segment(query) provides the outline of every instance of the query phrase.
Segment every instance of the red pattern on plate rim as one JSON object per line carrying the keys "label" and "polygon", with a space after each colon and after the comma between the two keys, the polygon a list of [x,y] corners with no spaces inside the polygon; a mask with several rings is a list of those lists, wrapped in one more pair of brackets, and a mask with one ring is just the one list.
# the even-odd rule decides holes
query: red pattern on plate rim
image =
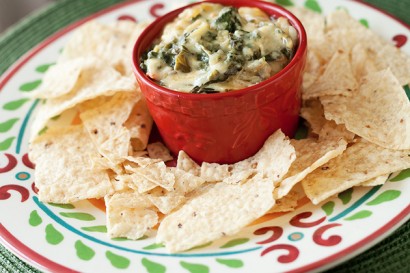
{"label": "red pattern on plate rim", "polygon": [[28,153],[27,153],[23,155],[22,160],[23,164],[27,167],[31,169],[34,169],[35,168],[35,164],[32,162],[31,161],[29,158]]}
{"label": "red pattern on plate rim", "polygon": [[[410,217],[410,204],[408,206],[382,227],[373,233],[354,244],[332,255],[320,260],[287,272],[290,273],[298,273],[321,268],[321,270],[335,265],[335,262],[350,258],[359,252],[365,250],[374,244],[380,241],[394,231],[395,228],[406,222]],[[102,10],[60,30],[36,46],[21,57],[0,77],[0,92],[11,78],[32,58],[38,53],[60,37],[90,20],[94,19],[110,12],[129,5],[147,0],[133,0],[114,5],[106,9]],[[38,268],[58,272],[78,273],[77,271],[70,269],[52,261],[39,254],[21,242],[15,237],[0,223],[0,240],[2,244],[28,262]],[[353,1],[368,7],[381,13],[389,17],[393,20],[399,23],[410,30],[410,26],[399,19],[388,13],[361,0],[353,0]]]}
{"label": "red pattern on plate rim", "polygon": [[11,185],[5,185],[0,187],[0,200],[6,200],[10,198],[11,196],[11,195],[10,191],[15,191],[21,194],[21,202],[25,202],[29,197],[30,195],[29,190],[22,186],[13,184],[9,184]]}
{"label": "red pattern on plate rim", "polygon": [[396,47],[400,48],[404,46],[407,42],[408,40],[407,36],[406,36],[402,34],[399,34],[393,37],[393,41],[395,41],[396,45]]}
{"label": "red pattern on plate rim", "polygon": [[117,18],[117,20],[122,21],[128,21],[137,22],[137,20],[134,16],[126,14],[122,15]]}
{"label": "red pattern on plate rim", "polygon": [[8,163],[7,161],[6,166],[2,167],[0,167],[0,173],[4,173],[8,172],[12,170],[16,167],[18,163],[17,160],[14,155],[6,153],[4,155],[6,156]]}
{"label": "red pattern on plate rim", "polygon": [[165,7],[165,5],[161,3],[157,3],[159,4],[154,4],[149,10],[151,15],[155,17],[159,17],[162,15],[157,12]]}

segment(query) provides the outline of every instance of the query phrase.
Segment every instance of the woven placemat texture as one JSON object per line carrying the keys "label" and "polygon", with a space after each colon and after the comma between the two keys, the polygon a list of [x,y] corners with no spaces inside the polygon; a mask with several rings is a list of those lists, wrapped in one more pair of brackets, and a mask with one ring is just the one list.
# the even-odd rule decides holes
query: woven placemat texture
{"label": "woven placemat texture", "polygon": [[[29,50],[54,33],[66,26],[76,21],[119,2],[123,2],[125,0],[61,0],[27,17],[4,33],[0,38],[0,75],[6,71],[10,66]],[[410,220],[390,236],[385,239],[364,253],[338,266],[327,271],[339,273],[344,272],[395,272],[399,273],[410,272]],[[385,11],[393,15],[404,22],[410,25],[410,19],[409,15],[410,7],[410,0],[366,0],[364,1]],[[39,271],[22,261],[0,245],[0,273],[21,272],[38,273]]]}

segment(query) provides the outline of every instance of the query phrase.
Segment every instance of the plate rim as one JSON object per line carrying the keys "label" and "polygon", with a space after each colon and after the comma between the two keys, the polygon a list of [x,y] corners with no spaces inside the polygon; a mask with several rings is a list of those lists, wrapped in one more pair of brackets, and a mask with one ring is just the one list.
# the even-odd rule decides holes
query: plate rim
{"label": "plate rim", "polygon": [[[340,251],[315,262],[307,264],[295,269],[285,272],[294,273],[305,272],[315,270],[326,270],[353,258],[374,246],[381,241],[391,235],[401,226],[410,219],[410,204],[388,222],[371,234],[363,238],[354,244],[348,246]],[[129,0],[124,2],[115,4],[83,18],[62,28],[39,43],[16,60],[0,77],[0,93],[4,87],[23,66],[43,49],[67,33],[77,28],[88,21],[100,17],[113,11],[140,2],[150,1],[148,0]],[[44,270],[48,272],[60,272],[76,273],[80,272],[48,259],[35,251],[15,237],[1,222],[0,224],[0,243],[9,251],[28,264],[39,270]],[[390,13],[362,0],[351,1],[362,5],[367,8],[372,9],[386,16],[400,24],[410,31],[410,25]]]}

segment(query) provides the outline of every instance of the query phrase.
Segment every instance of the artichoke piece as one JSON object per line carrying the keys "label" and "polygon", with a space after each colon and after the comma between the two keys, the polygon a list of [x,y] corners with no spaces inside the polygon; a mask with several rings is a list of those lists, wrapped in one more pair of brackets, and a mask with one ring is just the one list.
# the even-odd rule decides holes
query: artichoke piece
{"label": "artichoke piece", "polygon": [[184,73],[188,73],[191,72],[191,68],[188,62],[188,60],[183,51],[177,55],[175,59],[175,63],[174,70],[176,70],[180,71]]}

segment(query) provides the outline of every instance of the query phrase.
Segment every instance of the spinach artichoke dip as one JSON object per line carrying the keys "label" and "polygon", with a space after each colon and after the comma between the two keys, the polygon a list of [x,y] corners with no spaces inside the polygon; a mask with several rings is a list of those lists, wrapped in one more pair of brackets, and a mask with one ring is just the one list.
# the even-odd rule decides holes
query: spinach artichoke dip
{"label": "spinach artichoke dip", "polygon": [[166,25],[162,35],[146,53],[141,58],[140,65],[146,74],[159,84],[172,90],[191,93],[217,93],[240,89],[262,82],[281,70],[289,63],[293,56],[297,42],[297,33],[285,17],[272,18],[260,9],[247,7],[236,8],[219,4],[203,3],[184,10],[174,21]]}

